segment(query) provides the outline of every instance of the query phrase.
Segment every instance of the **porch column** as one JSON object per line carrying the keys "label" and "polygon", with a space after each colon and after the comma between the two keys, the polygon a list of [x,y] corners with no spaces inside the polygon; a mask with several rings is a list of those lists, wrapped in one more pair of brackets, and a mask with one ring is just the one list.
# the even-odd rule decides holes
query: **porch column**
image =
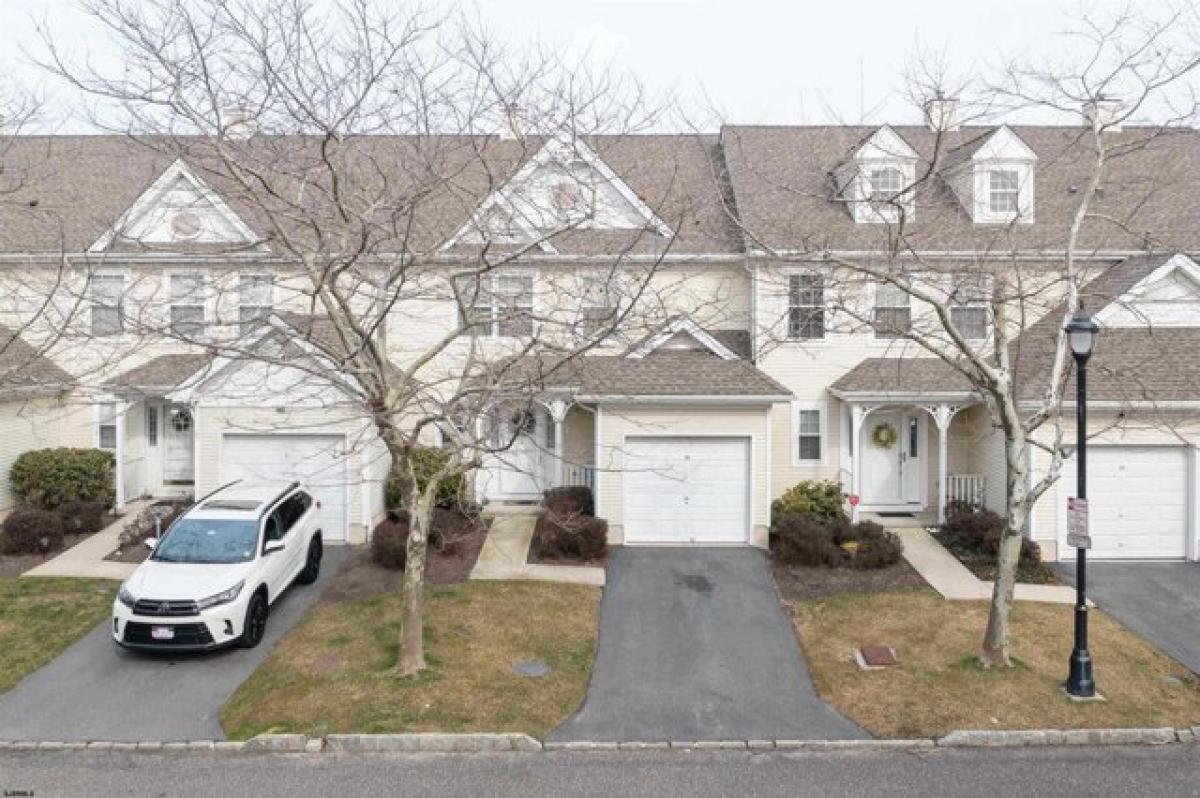
{"label": "porch column", "polygon": [[115,402],[114,407],[115,416],[114,420],[115,432],[115,491],[114,510],[119,513],[123,510],[126,502],[125,469],[125,448],[126,420],[125,416],[127,405],[123,402]]}
{"label": "porch column", "polygon": [[958,408],[945,404],[940,404],[933,408],[928,408],[933,416],[938,429],[938,495],[937,516],[939,524],[944,523],[947,498],[947,486],[948,432],[951,422]]}
{"label": "porch column", "polygon": [[852,505],[851,515],[852,521],[857,522],[859,517],[859,508],[862,498],[861,484],[862,444],[862,429],[865,418],[875,407],[856,403],[850,403],[852,444],[851,451],[851,494],[857,498]]}
{"label": "porch column", "polygon": [[563,457],[563,438],[564,422],[569,406],[566,401],[559,399],[547,403],[546,407],[550,414],[554,425],[554,486],[559,487],[563,485],[565,480],[565,465]]}

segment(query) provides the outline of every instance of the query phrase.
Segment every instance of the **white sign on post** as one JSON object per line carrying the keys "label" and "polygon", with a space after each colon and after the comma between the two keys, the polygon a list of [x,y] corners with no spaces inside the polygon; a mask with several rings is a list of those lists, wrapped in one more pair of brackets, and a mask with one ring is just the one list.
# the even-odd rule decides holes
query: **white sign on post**
{"label": "white sign on post", "polygon": [[1068,501],[1067,526],[1067,542],[1069,546],[1085,549],[1091,549],[1091,540],[1088,527],[1088,507],[1086,499],[1071,497]]}

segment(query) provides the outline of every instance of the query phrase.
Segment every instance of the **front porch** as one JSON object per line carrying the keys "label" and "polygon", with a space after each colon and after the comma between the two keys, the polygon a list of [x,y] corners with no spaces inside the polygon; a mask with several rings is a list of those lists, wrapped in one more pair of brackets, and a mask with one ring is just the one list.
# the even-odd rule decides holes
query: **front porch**
{"label": "front porch", "polygon": [[947,504],[960,501],[981,508],[995,501],[990,495],[998,485],[988,484],[997,467],[991,460],[994,435],[986,409],[977,399],[962,394],[951,397],[908,397],[842,394],[848,440],[843,449],[842,480],[851,502],[855,519],[869,518],[889,527],[929,526],[944,521]]}
{"label": "front porch", "polygon": [[511,437],[512,443],[508,449],[491,455],[475,477],[476,496],[485,503],[529,504],[540,501],[545,490],[556,487],[573,486],[595,487],[595,406],[560,398],[538,400],[528,408],[517,411],[504,421],[500,436],[506,440]]}

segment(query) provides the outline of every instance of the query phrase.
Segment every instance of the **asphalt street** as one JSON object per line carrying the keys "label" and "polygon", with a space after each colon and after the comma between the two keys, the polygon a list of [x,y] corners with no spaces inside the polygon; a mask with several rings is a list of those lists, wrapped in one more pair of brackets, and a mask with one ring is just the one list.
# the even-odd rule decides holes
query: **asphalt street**
{"label": "asphalt street", "polygon": [[897,798],[996,796],[1200,796],[1200,752],[1194,744],[1131,748],[965,749],[906,752],[823,753],[673,752],[578,752],[478,755],[332,755],[164,754],[67,751],[57,752],[0,752],[0,789],[8,796],[303,796],[403,795],[478,798],[482,796],[646,796],[692,798],[704,796],[886,796]]}

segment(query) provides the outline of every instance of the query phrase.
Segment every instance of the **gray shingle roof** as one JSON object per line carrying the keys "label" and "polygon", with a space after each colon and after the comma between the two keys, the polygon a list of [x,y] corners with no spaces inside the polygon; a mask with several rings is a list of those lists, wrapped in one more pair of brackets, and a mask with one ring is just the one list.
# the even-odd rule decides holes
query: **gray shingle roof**
{"label": "gray shingle roof", "polygon": [[214,356],[210,353],[170,353],[161,355],[115,376],[106,383],[106,387],[124,392],[145,393],[153,393],[167,391],[176,387],[187,379],[212,363]]}
{"label": "gray shingle roof", "polygon": [[[878,128],[857,126],[733,126],[722,129],[722,146],[739,215],[749,232],[772,247],[805,250],[877,251],[883,247],[890,232],[887,225],[855,224],[844,203],[833,201],[832,171],[843,162],[855,144]],[[1200,248],[1200,133],[1190,129],[1161,133],[1158,128],[1129,127],[1107,135],[1113,148],[1094,217],[1085,225],[1080,250],[1130,251],[1143,249],[1147,233],[1159,248],[1190,251]],[[1026,225],[976,225],[940,176],[930,180],[915,192],[916,211],[901,249],[981,252],[1062,251],[1069,220],[1090,167],[1089,146],[1084,127],[1009,126],[1038,156],[1035,172],[1035,222]],[[940,145],[944,156],[967,157],[996,127],[966,127],[951,133],[938,145],[933,132],[922,126],[892,126],[896,133],[921,155],[917,174],[925,170]]]}
{"label": "gray shingle roof", "polygon": [[0,327],[0,398],[43,393],[57,393],[70,388],[73,383],[71,376],[23,338],[6,327]]}

